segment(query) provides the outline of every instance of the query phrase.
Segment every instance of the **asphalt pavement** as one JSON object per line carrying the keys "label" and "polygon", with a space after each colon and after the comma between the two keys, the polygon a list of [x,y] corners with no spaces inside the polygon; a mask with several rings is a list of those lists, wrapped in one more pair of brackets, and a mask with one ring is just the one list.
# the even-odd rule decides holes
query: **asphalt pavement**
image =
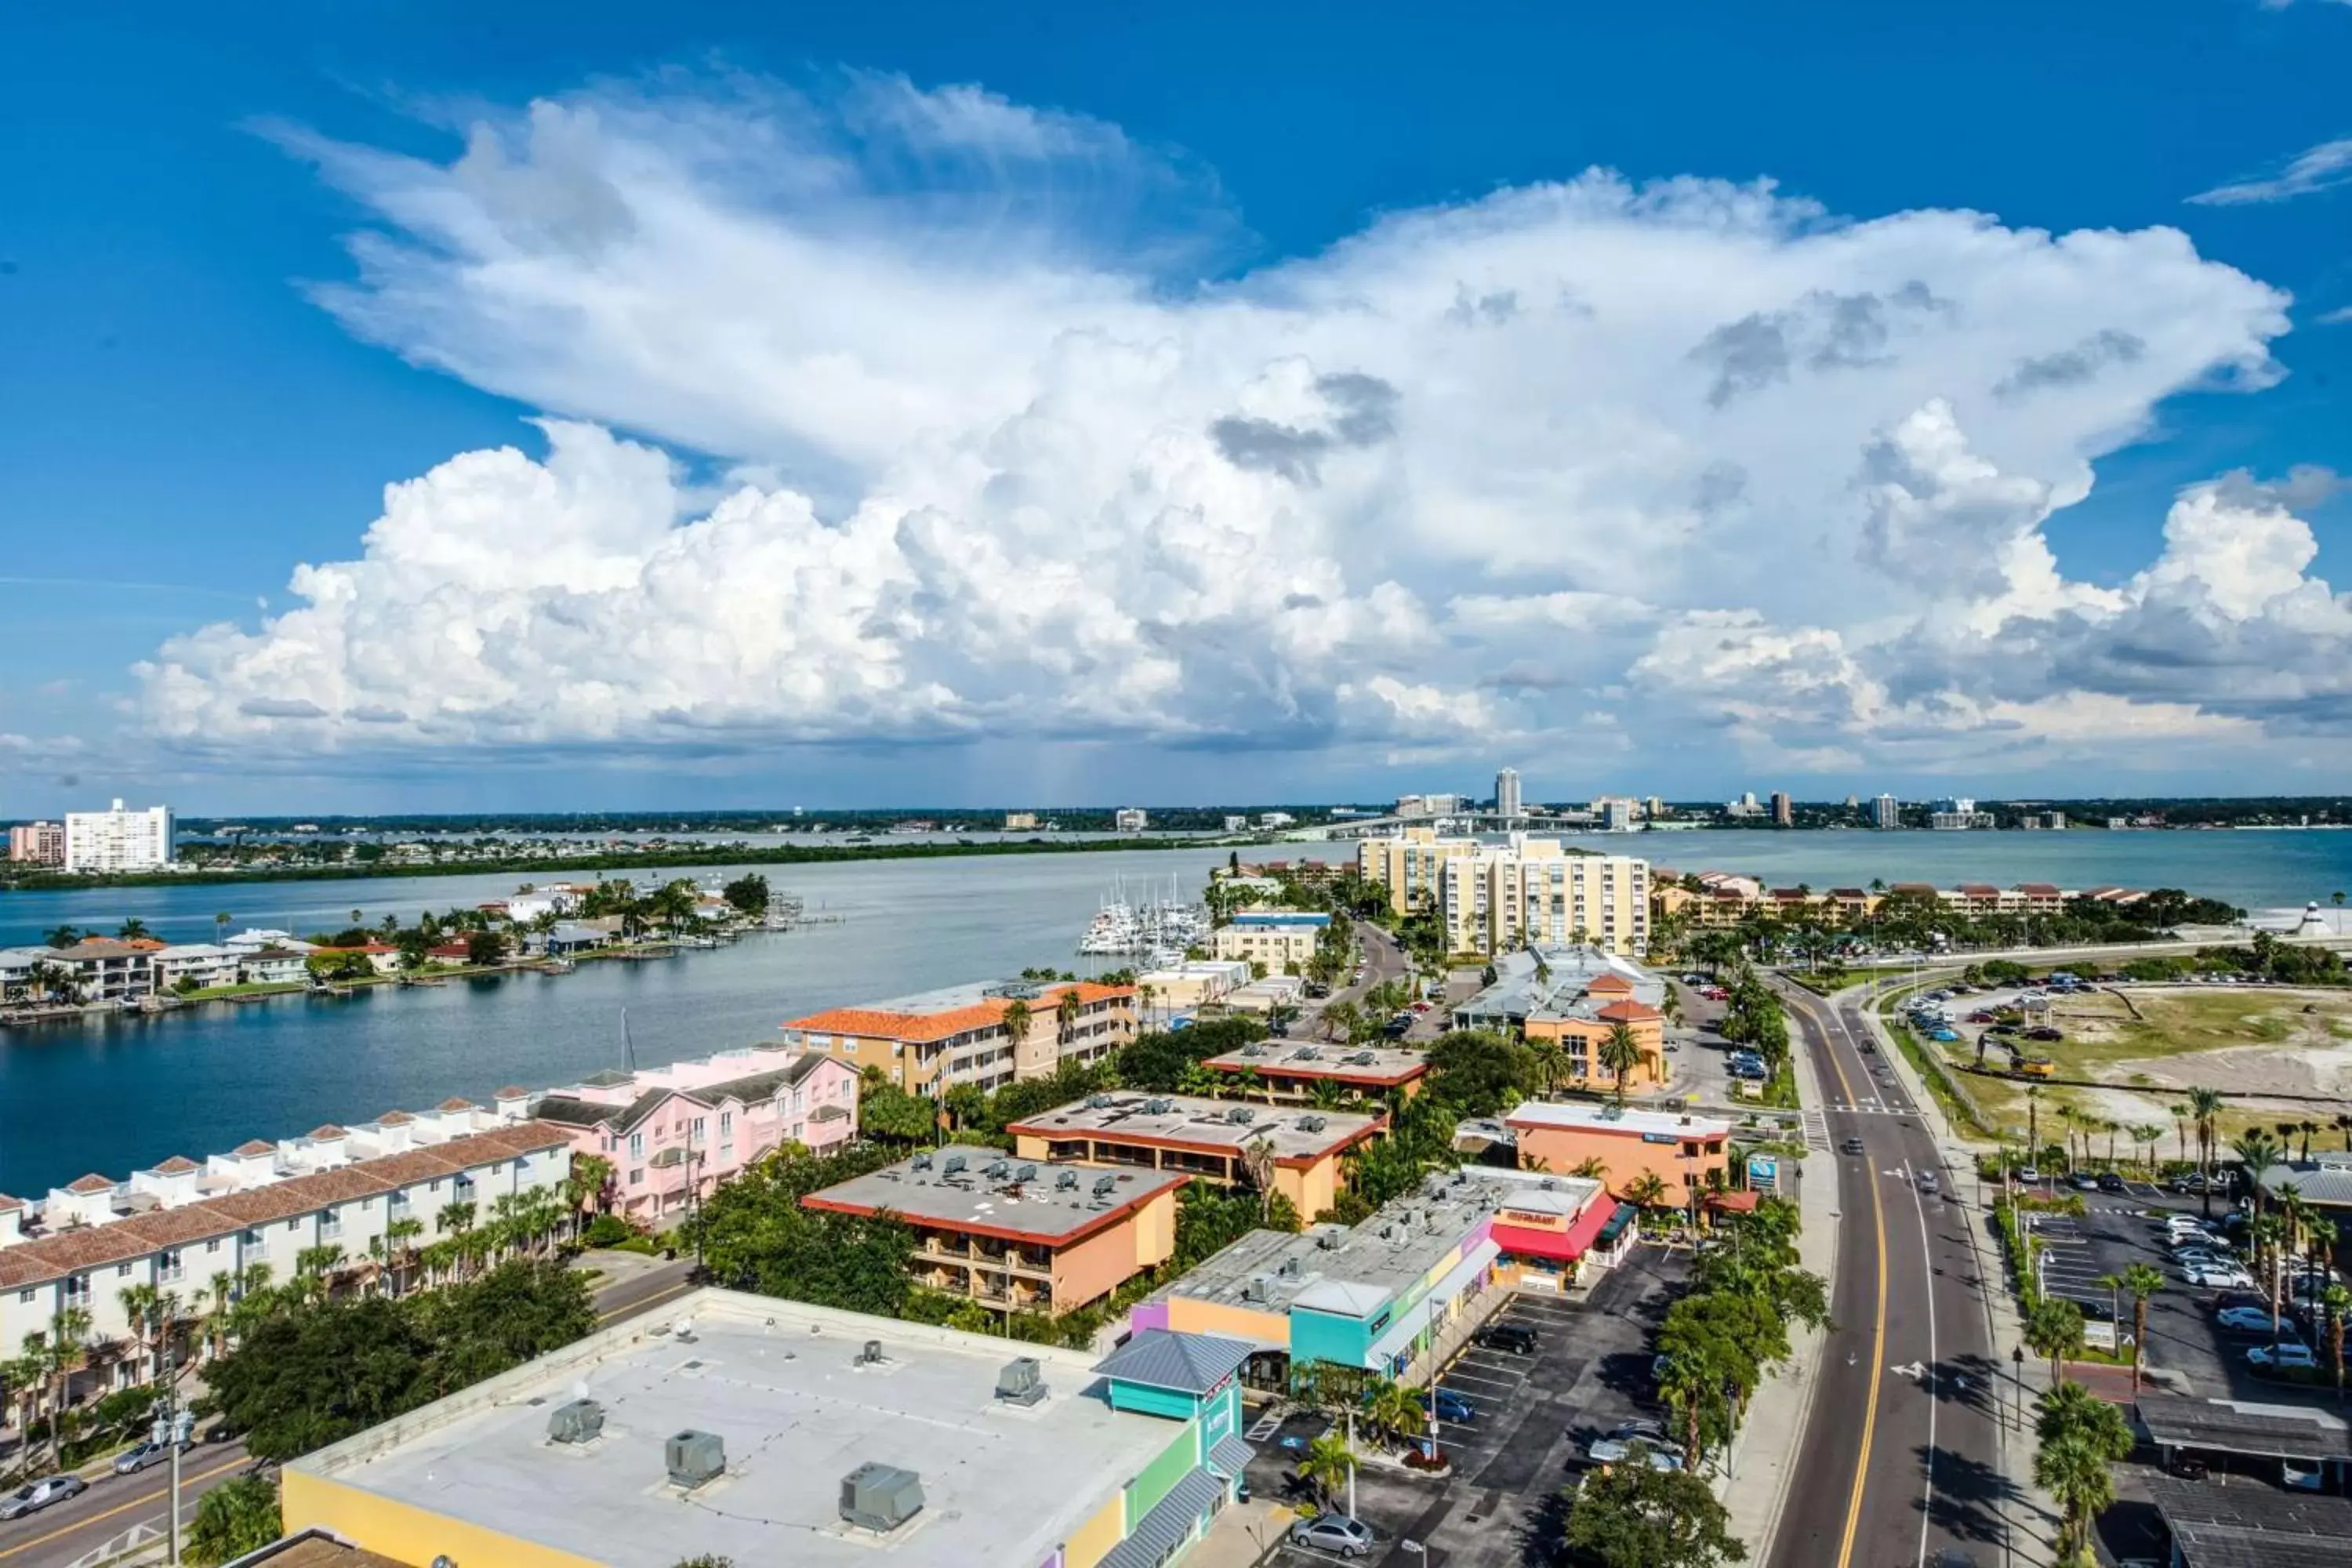
{"label": "asphalt pavement", "polygon": [[[2006,1517],[2020,1497],[2005,1472],[2000,1422],[2014,1388],[2006,1370],[1994,1364],[1988,1267],[1973,1173],[1945,1170],[1936,1139],[1901,1079],[1859,1045],[1870,1037],[1855,1003],[1835,1007],[1791,986],[1784,988],[1793,1037],[1811,1056],[1829,1102],[1822,1109],[1834,1153],[1840,1228],[1831,1334],[1797,1468],[1801,1480],[1788,1502],[1769,1559],[1773,1568],[1917,1568],[1955,1549],[1981,1568],[2011,1568],[2028,1543],[2011,1541]],[[1843,1153],[1846,1138],[1861,1138],[1864,1154]],[[1932,1192],[1918,1183],[1923,1171],[1936,1175]]]}
{"label": "asphalt pavement", "polygon": [[[69,1568],[128,1545],[134,1530],[142,1541],[167,1528],[169,1468],[156,1467],[130,1477],[100,1476],[83,1494],[19,1521],[0,1524],[0,1568]],[[660,1263],[596,1292],[595,1302],[601,1324],[655,1310],[691,1289],[691,1258]],[[252,1468],[241,1443],[201,1443],[183,1458],[182,1521],[192,1520],[198,1498],[212,1488]]]}

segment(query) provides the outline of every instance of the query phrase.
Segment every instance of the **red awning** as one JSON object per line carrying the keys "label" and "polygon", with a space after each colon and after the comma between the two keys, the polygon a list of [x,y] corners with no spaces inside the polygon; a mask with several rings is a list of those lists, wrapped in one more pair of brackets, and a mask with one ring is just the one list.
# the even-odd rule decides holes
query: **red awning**
{"label": "red awning", "polygon": [[1491,1227],[1491,1237],[1507,1254],[1545,1258],[1565,1262],[1579,1258],[1588,1250],[1618,1205],[1606,1193],[1597,1194],[1564,1233],[1517,1226],[1497,1221]]}

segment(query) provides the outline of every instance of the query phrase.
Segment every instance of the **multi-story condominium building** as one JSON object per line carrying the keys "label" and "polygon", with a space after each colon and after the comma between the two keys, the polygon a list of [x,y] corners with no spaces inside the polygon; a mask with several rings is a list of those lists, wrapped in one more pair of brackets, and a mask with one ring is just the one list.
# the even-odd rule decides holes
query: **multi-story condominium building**
{"label": "multi-story condominium building", "polygon": [[1929,818],[1931,829],[1941,831],[1952,831],[1993,828],[1997,822],[1993,813],[1978,810],[1976,802],[1969,797],[1953,797],[1936,803]]}
{"label": "multi-story condominium building", "polygon": [[1233,1094],[1274,1103],[1303,1103],[1337,1090],[1343,1099],[1359,1103],[1376,1101],[1394,1092],[1409,1098],[1420,1092],[1428,1069],[1428,1058],[1423,1051],[1391,1047],[1354,1047],[1270,1038],[1204,1059],[1202,1067],[1227,1076]]}
{"label": "multi-story condominium building", "polygon": [[935,1095],[958,1083],[991,1089],[1015,1079],[1050,1076],[1063,1060],[1097,1063],[1135,1037],[1135,987],[1066,982],[1041,984],[1017,981],[964,986],[863,1006],[832,1008],[782,1025],[785,1044],[835,1057],[858,1071],[878,1068],[888,1081],[909,1092]]}
{"label": "multi-story condominium building", "polygon": [[1148,812],[1143,808],[1120,808],[1114,813],[1114,829],[1122,833],[1141,833],[1148,826]]}
{"label": "multi-story condominium building", "polygon": [[1391,836],[1362,839],[1357,847],[1359,876],[1386,889],[1391,911],[1402,916],[1425,908],[1434,910],[1440,898],[1440,873],[1443,866],[1453,859],[1475,856],[1481,847],[1480,841],[1469,837],[1440,837],[1433,828],[1409,826]]}
{"label": "multi-story condominium building", "polygon": [[1040,821],[1034,812],[1022,811],[1006,813],[1003,821],[1003,830],[1009,832],[1025,832],[1037,830]]}
{"label": "multi-story condominium building", "polygon": [[119,798],[107,812],[68,813],[65,819],[64,866],[68,872],[105,874],[153,869],[172,864],[176,857],[174,816],[169,806],[155,806],[143,811],[129,811]]}
{"label": "multi-story condominium building", "polygon": [[574,1152],[600,1157],[613,1168],[604,1206],[633,1219],[650,1222],[676,1213],[789,1142],[819,1152],[835,1152],[856,1137],[859,1074],[840,1058],[777,1045],[736,1050],[633,1073],[602,1072],[573,1085],[552,1089],[531,1108],[534,1119],[569,1131]]}
{"label": "multi-story condominium building", "polygon": [[1527,945],[1595,944],[1612,952],[1638,955],[1647,951],[1650,900],[1647,862],[1629,857],[1569,854],[1559,840],[1514,835],[1503,845],[1481,845],[1475,855],[1448,858],[1440,866],[1438,911],[1453,952],[1491,954]]}
{"label": "multi-story condominium building", "polygon": [[997,1150],[950,1144],[802,1197],[804,1208],[866,1217],[885,1214],[913,1230],[917,1242],[908,1268],[916,1283],[1011,1311],[1061,1313],[1087,1305],[1173,1254],[1177,1190],[1190,1178],[1181,1173],[1095,1167],[1013,1158]]}
{"label": "multi-story condominium building", "polygon": [[1393,808],[1393,816],[1408,818],[1452,816],[1462,810],[1463,796],[1458,794],[1433,794],[1406,795],[1396,797]]}
{"label": "multi-story condominium building", "polygon": [[122,941],[110,938],[87,937],[64,949],[36,950],[41,962],[69,975],[73,988],[83,1003],[127,1004],[138,1001],[156,989],[152,957],[166,945],[151,940]]}
{"label": "multi-story condominium building", "polygon": [[1507,821],[1519,817],[1523,813],[1519,775],[1515,769],[1504,768],[1497,773],[1495,788],[1496,814]]}
{"label": "multi-story condominium building", "polygon": [[162,993],[186,986],[193,988],[208,988],[236,984],[238,969],[238,956],[224,946],[205,942],[163,946],[150,953],[153,988]]}
{"label": "multi-story condominium building", "polygon": [[1853,926],[1868,919],[1883,902],[1883,896],[1857,887],[1825,889],[1767,889],[1752,879],[1707,873],[1698,891],[1663,877],[1654,879],[1653,903],[1657,915],[1685,917],[1693,929],[1712,930],[1729,929],[1759,915],[1788,921]]}
{"label": "multi-story condominium building", "polygon": [[[524,1120],[524,1092],[514,1089],[489,1110],[456,1099],[421,1114],[394,1111],[353,1128],[322,1126],[296,1140],[254,1141],[203,1162],[178,1156],[120,1180],[92,1173],[51,1192],[37,1206],[0,1194],[0,1342],[19,1346],[28,1333],[47,1332],[59,1313],[71,1308],[89,1312],[93,1346],[137,1338],[121,1297],[131,1286],[151,1286],[189,1301],[220,1277],[262,1265],[282,1284],[313,1247],[341,1247],[339,1272],[372,1268],[394,1221],[412,1220],[420,1227],[409,1243],[419,1247],[444,1237],[443,1215],[452,1204],[471,1203],[475,1217],[486,1216],[500,1195],[554,1192],[571,1173],[568,1131]],[[119,1381],[136,1381],[135,1356],[113,1365]]]}
{"label": "multi-story condominium building", "polygon": [[1892,795],[1882,794],[1874,798],[1872,806],[1873,827],[1881,830],[1893,830],[1901,827],[1901,805]]}
{"label": "multi-story condominium building", "polygon": [[14,863],[61,867],[66,859],[65,831],[63,823],[42,821],[11,827],[9,831],[8,858]]}
{"label": "multi-story condominium building", "polygon": [[1329,924],[1329,915],[1315,911],[1252,910],[1235,912],[1229,923],[1215,930],[1211,947],[1216,959],[1264,963],[1272,974],[1305,965],[1312,960]]}
{"label": "multi-story condominium building", "polygon": [[1020,1157],[1098,1166],[1138,1167],[1228,1187],[1256,1182],[1251,1163],[1263,1159],[1272,1187],[1308,1220],[1330,1208],[1345,1186],[1344,1155],[1385,1132],[1388,1120],[1383,1112],[1310,1111],[1250,1105],[1238,1100],[1118,1092],[1099,1094],[1012,1123],[1006,1129]]}
{"label": "multi-story condominium building", "polygon": [[1775,791],[1770,797],[1771,818],[1777,826],[1790,826],[1793,825],[1793,810],[1791,797],[1785,792]]}
{"label": "multi-story condominium building", "polygon": [[1223,818],[1223,832],[1237,833],[1246,831],[1250,826],[1247,815],[1227,814]]}

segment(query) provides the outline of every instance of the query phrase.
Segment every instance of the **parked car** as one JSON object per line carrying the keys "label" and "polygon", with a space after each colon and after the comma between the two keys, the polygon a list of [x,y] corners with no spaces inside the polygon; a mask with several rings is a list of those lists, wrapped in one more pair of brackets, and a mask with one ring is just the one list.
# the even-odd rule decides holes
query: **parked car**
{"label": "parked car", "polygon": [[1477,1414],[1475,1405],[1471,1400],[1453,1390],[1440,1386],[1423,1396],[1424,1409],[1433,1409],[1439,1421],[1454,1425],[1464,1425],[1475,1422]]}
{"label": "parked car", "polygon": [[26,1485],[0,1500],[0,1521],[22,1518],[58,1501],[77,1496],[87,1489],[87,1484],[78,1476],[69,1473],[51,1476]]}
{"label": "parked car", "polygon": [[2097,1189],[2103,1193],[2115,1194],[2127,1194],[2129,1190],[2128,1183],[2117,1173],[2109,1172],[2101,1173],[2096,1180]]}
{"label": "parked car", "polygon": [[2017,1181],[2030,1184],[2042,1181],[2042,1174],[2035,1165],[2029,1165],[2019,1167],[2015,1173]]}
{"label": "parked car", "polygon": [[1370,1528],[1359,1520],[1345,1514],[1327,1513],[1295,1523],[1288,1535],[1292,1544],[1311,1547],[1333,1552],[1344,1558],[1354,1559],[1367,1554],[1376,1540]]}
{"label": "parked car", "polygon": [[2177,1453],[2167,1468],[2167,1472],[2177,1479],[2192,1481],[2201,1481],[2208,1478],[2209,1468],[2206,1459],[2193,1454]]}
{"label": "parked car", "polygon": [[2274,1345],[2262,1344],[2250,1347],[2246,1353],[2246,1360],[2254,1366],[2267,1368],[2314,1368],[2318,1363],[2310,1347],[2298,1342],[2283,1340]]}
{"label": "parked car", "polygon": [[[113,1464],[113,1473],[120,1475],[133,1474],[152,1465],[168,1461],[174,1445],[147,1440],[116,1457]],[[194,1447],[193,1439],[182,1439],[176,1446],[184,1455]]]}
{"label": "parked car", "polygon": [[1619,1437],[1612,1435],[1595,1441],[1587,1449],[1588,1458],[1596,1465],[1618,1464],[1632,1459],[1637,1451],[1644,1456],[1651,1468],[1664,1472],[1684,1468],[1685,1458],[1680,1445],[1664,1438],[1638,1435],[1631,1437]]}
{"label": "parked car", "polygon": [[2235,1331],[2268,1334],[2273,1325],[2270,1312],[2258,1307],[2242,1306],[2227,1306],[2215,1312],[2215,1322],[2222,1329]]}
{"label": "parked car", "polygon": [[2068,1184],[2073,1188],[2079,1191],[2093,1191],[2097,1190],[2099,1184],[2097,1176],[2092,1173],[2078,1171],[2069,1174]]}
{"label": "parked car", "polygon": [[2024,1037],[2029,1040],[2046,1043],[2062,1041],[2064,1037],[2062,1031],[2056,1028],[2045,1026],[2030,1028],[2024,1031]]}
{"label": "parked car", "polygon": [[2183,1267],[2182,1273],[2185,1282],[2199,1288],[2251,1288],[2254,1282],[2251,1275],[2240,1268],[2225,1265],[2196,1264]]}
{"label": "parked car", "polygon": [[1538,1347],[1538,1335],[1533,1329],[1522,1324],[1507,1322],[1487,1323],[1474,1335],[1474,1342],[1483,1347],[1517,1354],[1532,1354]]}

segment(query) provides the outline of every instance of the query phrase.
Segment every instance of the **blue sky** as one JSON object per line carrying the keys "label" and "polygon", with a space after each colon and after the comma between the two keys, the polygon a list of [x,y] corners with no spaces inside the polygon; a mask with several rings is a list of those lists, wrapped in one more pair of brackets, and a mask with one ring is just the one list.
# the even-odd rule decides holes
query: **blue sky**
{"label": "blue sky", "polygon": [[[1537,790],[2326,788],[2348,716],[2328,577],[2352,507],[2315,469],[2352,473],[2351,325],[2352,195],[2334,190],[2352,5],[2185,0],[2123,8],[1985,5],[1960,15],[1843,6],[1487,7],[1467,26],[1403,5],[1250,7],[664,6],[242,5],[231,22],[176,6],[19,21],[0,73],[16,157],[0,165],[1,815],[52,811],[95,793],[168,795],[194,809],[1289,796],[1454,784],[1516,761]],[[381,571],[361,542],[391,485],[502,445],[555,462],[538,415],[576,420],[564,518],[627,502],[577,576],[493,582],[436,544]],[[1610,417],[1764,330],[1781,353],[1834,318],[1805,301],[1885,300],[1904,266],[1920,269],[1918,327],[1834,386],[1774,368],[1717,390],[1835,441],[1769,481],[1773,430]],[[845,543],[824,584],[726,602],[614,588],[611,572],[748,483],[777,531],[715,576],[730,586]],[[723,349],[705,304],[755,339],[772,309],[793,388],[847,364],[882,382],[868,422],[764,408],[777,384],[722,353],[648,390],[646,323]],[[707,253],[727,234],[813,260],[795,300],[659,297],[651,256]],[[517,489],[468,474],[419,500],[434,529],[529,555],[551,536]],[[1176,342],[1184,365],[1112,421],[1062,345],[1096,335]],[[1407,331],[1351,335],[1349,311],[1400,318],[1446,267],[1467,321],[1532,340],[1465,361]],[[532,255],[520,299],[512,225],[593,186],[644,255],[623,264],[608,234]],[[1719,220],[1754,242],[1691,254],[1694,198],[1640,192],[1682,175],[1819,205]],[[2015,365],[2112,363],[2113,399],[2024,415],[1991,342]],[[343,563],[368,626],[278,625],[299,563]],[[653,620],[677,633],[593,671],[535,616],[577,626],[576,593],[604,594],[593,647]],[[1841,249],[1825,230],[1964,210],[1997,217],[2009,253],[1987,258],[1948,222]],[[2064,581],[1937,582],[1939,552],[2000,554],[2026,537]],[[1636,193],[1537,216],[1495,204],[1601,167]],[[1530,267],[1605,327],[1605,342],[1536,338]],[[1118,466],[1220,542],[1112,514]],[[573,312],[624,275],[626,315],[551,332],[514,322],[526,309]],[[1715,472],[1740,474],[1738,516],[1664,500]],[[485,253],[418,216],[456,200],[502,237]],[[1550,426],[1485,455],[1478,482],[1444,472],[1455,456],[1521,419]],[[2133,255],[2082,262],[2032,234],[2131,236]],[[392,236],[411,258],[371,279],[347,247],[355,232]],[[1206,582],[1127,568],[1154,549],[1221,563]],[[1622,279],[1591,256],[1658,239],[1683,237]],[[935,533],[871,513],[909,492],[930,498]],[[936,363],[891,327],[940,310]],[[1013,432],[1092,458],[1006,460]],[[1637,276],[1683,267],[1711,280],[1651,297]],[[762,623],[806,627],[852,600],[858,613],[779,647]],[[531,104],[556,105],[570,131],[532,142]],[[861,276],[876,256],[908,280],[885,300]],[[506,155],[460,163],[476,122]],[[955,489],[973,460],[1000,465],[992,488]],[[1852,521],[1796,536],[1856,495]],[[1012,364],[995,398],[957,395]],[[1622,451],[1674,448],[1635,474]]]}

